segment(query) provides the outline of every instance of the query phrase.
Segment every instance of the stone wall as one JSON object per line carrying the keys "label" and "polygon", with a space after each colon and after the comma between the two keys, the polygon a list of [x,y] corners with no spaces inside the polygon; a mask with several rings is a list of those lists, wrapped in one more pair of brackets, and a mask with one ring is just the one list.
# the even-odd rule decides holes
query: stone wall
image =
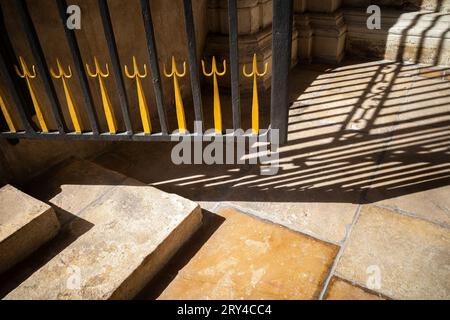
{"label": "stone wall", "polygon": [[450,16],[447,12],[445,0],[441,4],[438,12],[422,8],[434,3],[423,1],[421,9],[412,11],[404,10],[398,10],[394,7],[381,7],[381,29],[368,29],[366,23],[368,15],[365,8],[344,7],[344,15],[348,30],[346,45],[346,51],[348,55],[367,59],[384,59],[446,66],[450,65]]}
{"label": "stone wall", "polygon": [[424,0],[343,0],[343,7],[357,7],[366,8],[370,5],[375,5],[394,8],[401,9],[412,9],[419,10],[423,1]]}
{"label": "stone wall", "polygon": [[[355,58],[374,59],[384,59],[443,65],[450,65],[450,35],[449,24],[450,0],[294,0],[295,8],[295,25],[299,33],[298,40],[298,53],[300,62],[307,62],[314,61],[332,63],[339,63],[345,55]],[[366,22],[369,15],[366,11],[369,5],[378,5],[381,9],[381,29],[368,30]]]}
{"label": "stone wall", "polygon": [[338,63],[342,61],[345,51],[345,41],[347,29],[341,9],[342,0],[295,0],[294,5],[295,16],[294,18],[296,29],[299,30],[298,44],[299,60],[303,62],[309,62],[314,61],[330,63]]}
{"label": "stone wall", "polygon": [[355,7],[366,8],[370,5],[377,5],[381,7],[390,7],[391,9],[404,10],[425,10],[439,12],[450,12],[450,0],[342,0],[343,7]]}
{"label": "stone wall", "polygon": [[[268,89],[270,85],[272,70],[272,19],[273,15],[272,8],[273,5],[272,0],[238,0],[237,3],[239,46],[239,60],[240,82],[241,92],[251,91],[252,83],[251,79],[245,78],[242,73],[242,66],[251,64],[253,57],[253,53],[257,55],[258,66],[263,69],[265,62],[268,66],[268,72],[260,80],[263,88]],[[209,33],[207,38],[205,50],[203,55],[208,62],[214,55],[219,61],[226,60],[229,71],[229,38],[228,7],[227,0],[208,0],[208,19]],[[297,31],[294,27],[293,33],[292,46],[292,65],[296,65],[298,55],[297,53],[298,35]],[[230,88],[230,76],[221,78],[220,85],[223,87]],[[204,80],[207,84],[212,80],[209,78]]]}

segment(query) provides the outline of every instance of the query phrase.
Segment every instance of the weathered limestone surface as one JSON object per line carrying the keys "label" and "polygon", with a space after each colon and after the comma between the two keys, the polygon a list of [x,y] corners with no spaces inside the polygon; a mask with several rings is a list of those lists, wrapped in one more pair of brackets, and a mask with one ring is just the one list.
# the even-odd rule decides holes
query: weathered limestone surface
{"label": "weathered limestone surface", "polygon": [[48,205],[40,201],[33,198],[9,185],[0,189],[0,273],[8,269],[36,250],[36,249],[56,235],[60,226],[57,218],[52,208]]}
{"label": "weathered limestone surface", "polygon": [[418,11],[405,13],[401,11],[383,8],[381,29],[376,29],[372,30],[368,29],[366,23],[368,15],[364,9],[345,9],[344,14],[345,20],[348,26],[348,33],[346,45],[346,50],[349,55],[367,57],[376,57],[399,61],[407,61],[419,63],[446,65],[450,65],[450,32],[447,31],[450,24],[450,15],[441,12],[437,12]]}
{"label": "weathered limestone surface", "polygon": [[448,299],[450,295],[450,252],[449,248],[450,238],[450,233],[449,229],[421,220],[402,215],[389,210],[372,206],[365,206],[362,210],[361,214],[351,233],[346,247],[336,270],[336,274],[365,286],[371,277],[377,276],[379,280],[376,291],[395,299]]}
{"label": "weathered limestone surface", "polygon": [[47,172],[38,177],[31,182],[28,187],[28,193],[35,197],[51,204],[54,207],[62,226],[77,216],[98,199],[112,190],[115,186],[123,183],[128,178],[121,174],[85,160],[70,159],[52,168]]}
{"label": "weathered limestone surface", "polygon": [[345,23],[342,11],[338,10],[332,13],[309,13],[309,19],[314,32],[313,44],[312,49],[313,59],[320,61],[323,61],[331,63],[337,63],[341,62],[344,56],[345,42],[347,31],[347,26]]}
{"label": "weathered limestone surface", "polygon": [[420,12],[403,13],[396,22],[389,30],[387,41],[385,59],[408,61],[418,63],[422,63],[444,65],[450,65],[450,34],[449,30],[450,22],[450,15],[441,13],[426,13]]}
{"label": "weathered limestone surface", "polygon": [[342,0],[323,0],[319,1],[315,0],[306,0],[306,6],[308,11],[313,12],[331,13],[337,10],[341,5]]}
{"label": "weathered limestone surface", "polygon": [[298,58],[300,63],[307,63],[311,62],[312,58],[313,31],[311,27],[309,18],[307,14],[296,13],[294,16],[294,23],[298,31],[298,35],[297,40],[298,38],[297,46]]}
{"label": "weathered limestone surface", "polygon": [[[237,0],[238,16],[238,34],[242,35],[253,34],[257,32],[262,28],[270,27],[272,23],[272,0]],[[228,0],[208,0],[208,21],[209,31],[214,33],[229,34],[228,13]]]}
{"label": "weathered limestone surface", "polygon": [[422,1],[415,0],[416,3],[417,1],[423,10],[436,11],[445,12],[449,13],[450,11],[450,0],[420,0]]}
{"label": "weathered limestone surface", "polygon": [[[429,8],[434,7],[437,1],[443,1],[441,0],[342,0],[342,5],[345,7],[357,7],[366,8],[371,5],[374,5],[394,8],[410,10],[419,10],[422,4],[422,8],[428,7]],[[434,5],[430,4],[434,1]]]}
{"label": "weathered limestone surface", "polygon": [[160,295],[158,299],[312,299],[318,297],[332,262],[337,252],[338,247],[306,236],[274,224],[252,217],[230,208],[222,208],[214,219],[221,220],[220,225],[201,247],[184,267],[177,272],[176,276]]}
{"label": "weathered limestone surface", "polygon": [[385,300],[378,294],[372,293],[360,287],[353,285],[347,281],[334,276],[333,277],[330,282],[325,298],[328,300]]}
{"label": "weathered limestone surface", "polygon": [[341,5],[341,0],[327,0],[323,1],[305,0],[298,0],[294,2],[294,25],[298,32],[298,46],[297,50],[300,63],[308,63],[313,60],[335,64],[340,62],[344,56],[345,43],[347,28],[340,9]]}
{"label": "weathered limestone surface", "polygon": [[[175,195],[166,193],[131,179],[129,179],[87,208],[81,214],[82,218],[94,223],[94,227],[75,241],[9,294],[5,299],[126,299],[134,297],[201,224],[201,209],[196,203]],[[75,229],[80,220],[74,220],[70,227]]]}

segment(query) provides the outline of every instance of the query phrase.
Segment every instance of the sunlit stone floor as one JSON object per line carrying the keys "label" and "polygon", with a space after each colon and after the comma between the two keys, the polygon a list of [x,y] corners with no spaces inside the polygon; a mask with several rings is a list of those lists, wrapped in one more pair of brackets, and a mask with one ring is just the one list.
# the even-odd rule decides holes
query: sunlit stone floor
{"label": "sunlit stone floor", "polygon": [[[114,150],[95,159],[98,163],[169,192],[173,192],[198,202],[212,215],[231,207],[234,215],[251,215],[259,223],[261,218],[299,233],[299,242],[307,246],[311,237],[325,245],[310,250],[327,250],[328,246],[337,246],[337,252],[325,254],[326,271],[319,280],[311,283],[314,288],[291,298],[427,298],[450,299],[450,70],[443,68],[438,69],[416,64],[400,64],[387,61],[364,62],[348,62],[340,68],[322,65],[296,66],[292,73],[290,83],[289,143],[280,148],[280,168],[276,176],[261,176],[259,165],[174,165],[170,159],[173,143],[118,143]],[[160,292],[162,298],[177,298],[183,284],[171,283],[166,279],[176,279],[177,270],[170,270],[174,277],[161,276],[166,282]],[[178,265],[180,270],[185,266],[191,274],[195,268],[196,255],[209,255],[208,250],[199,249],[189,255],[194,266],[187,262]],[[221,100],[225,123],[231,123],[230,98],[224,93]],[[270,291],[262,276],[254,292],[266,292],[268,297],[283,298]],[[244,126],[249,124],[250,99],[243,97]],[[263,119],[268,109],[269,93],[261,93]],[[204,113],[210,113],[212,97],[206,92],[204,96]],[[231,229],[219,230],[223,241],[236,236]],[[248,290],[248,281],[245,277],[232,288]],[[214,270],[216,284],[227,274]],[[300,269],[303,262],[293,259],[291,267]],[[200,237],[207,248],[211,237]],[[234,270],[240,270],[242,261],[238,261]],[[228,250],[237,244],[231,239]],[[271,256],[258,257],[267,262]],[[216,285],[209,290],[220,290]]]}

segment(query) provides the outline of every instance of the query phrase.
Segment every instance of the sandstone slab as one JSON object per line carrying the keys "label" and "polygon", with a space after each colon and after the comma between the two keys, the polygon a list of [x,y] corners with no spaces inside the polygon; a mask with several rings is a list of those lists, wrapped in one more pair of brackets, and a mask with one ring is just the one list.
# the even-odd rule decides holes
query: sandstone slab
{"label": "sandstone slab", "polygon": [[117,172],[110,170],[86,160],[71,159],[57,165],[33,181],[29,186],[27,191],[35,197],[47,202],[54,206],[57,213],[62,224],[65,224],[99,198],[106,194],[113,189],[115,185],[121,184],[127,177]]}
{"label": "sandstone slab", "polygon": [[[71,244],[9,294],[5,299],[126,299],[134,297],[161,268],[183,243],[194,233],[201,223],[201,209],[196,203],[175,195],[166,193],[133,180],[129,179],[89,206],[82,213],[83,218],[93,223],[94,227]],[[78,220],[73,220],[70,227],[75,229]]]}
{"label": "sandstone slab", "polygon": [[374,290],[394,299],[450,299],[450,230],[429,222],[405,216],[389,210],[372,206],[365,206],[349,237],[348,243],[338,264],[336,271],[337,275],[363,286],[372,286]]}
{"label": "sandstone slab", "polygon": [[430,128],[417,129],[413,134],[409,133],[405,134],[401,133],[395,134],[389,144],[378,169],[372,179],[370,188],[367,193],[367,201],[383,207],[402,212],[448,227],[450,226],[450,195],[449,177],[450,169],[449,165],[448,136],[449,129],[443,128]]}
{"label": "sandstone slab", "polygon": [[7,270],[33,252],[39,247],[57,234],[60,226],[54,211],[50,206],[24,193],[9,185],[0,189],[0,273]]}
{"label": "sandstone slab", "polygon": [[159,296],[159,299],[309,299],[318,298],[329,270],[337,253],[338,247],[309,237],[272,223],[266,222],[232,209],[225,208],[218,211],[222,221],[218,227],[181,270]]}
{"label": "sandstone slab", "polygon": [[385,300],[381,295],[370,292],[367,290],[360,287],[354,285],[349,282],[344,280],[337,277],[333,277],[330,282],[325,299],[330,300]]}

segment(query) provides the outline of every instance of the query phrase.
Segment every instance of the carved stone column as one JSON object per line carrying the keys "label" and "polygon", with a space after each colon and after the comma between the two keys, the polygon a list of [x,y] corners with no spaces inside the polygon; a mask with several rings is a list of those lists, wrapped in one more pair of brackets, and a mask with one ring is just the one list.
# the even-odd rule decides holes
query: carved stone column
{"label": "carved stone column", "polygon": [[312,50],[313,59],[331,63],[338,63],[343,59],[345,50],[345,42],[347,30],[342,11],[340,10],[341,4],[341,0],[306,0],[306,9],[309,13],[308,14],[311,26],[314,32]]}
{"label": "carved stone column", "polygon": [[[246,91],[252,88],[252,83],[248,78],[244,78],[242,74],[242,68],[246,63],[250,67],[254,53],[256,53],[259,67],[262,71],[265,63],[268,63],[268,71],[266,75],[260,79],[262,86],[266,89],[270,87],[271,74],[272,48],[272,0],[237,0],[238,16],[239,65],[241,90]],[[207,37],[204,53],[204,58],[210,60],[213,55],[216,56],[219,66],[224,58],[229,64],[229,40],[228,9],[227,0],[208,0],[208,15],[209,33]],[[293,36],[292,51],[292,63],[296,65],[297,59],[297,32],[294,28]],[[220,86],[230,88],[230,77],[223,77],[220,82]],[[210,81],[210,79],[205,79],[205,81]]]}
{"label": "carved stone column", "polygon": [[306,0],[294,0],[294,24],[298,32],[298,58],[300,63],[311,63],[312,57],[313,31],[310,25],[310,21],[308,16],[305,12],[306,8]]}

